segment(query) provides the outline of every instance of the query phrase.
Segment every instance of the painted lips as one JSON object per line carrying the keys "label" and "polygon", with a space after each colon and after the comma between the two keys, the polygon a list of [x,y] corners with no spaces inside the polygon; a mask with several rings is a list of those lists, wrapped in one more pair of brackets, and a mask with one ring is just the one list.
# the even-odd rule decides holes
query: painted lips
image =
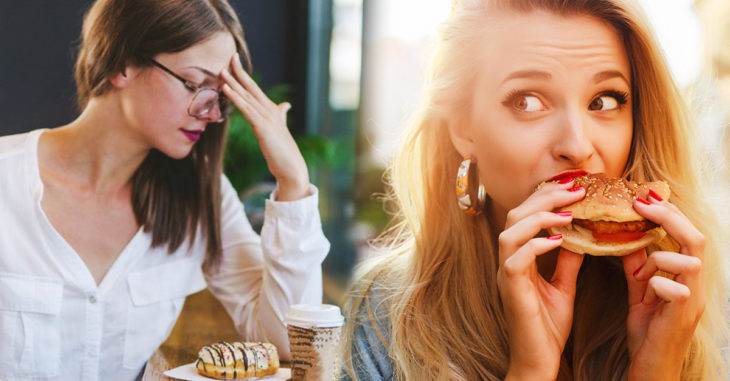
{"label": "painted lips", "polygon": [[182,132],[190,141],[195,142],[199,140],[203,132],[202,130],[194,131],[181,129]]}
{"label": "painted lips", "polygon": [[576,170],[572,171],[567,171],[557,175],[553,177],[546,181],[553,181],[560,180],[568,178],[573,178],[581,176],[588,174],[588,172],[584,170]]}

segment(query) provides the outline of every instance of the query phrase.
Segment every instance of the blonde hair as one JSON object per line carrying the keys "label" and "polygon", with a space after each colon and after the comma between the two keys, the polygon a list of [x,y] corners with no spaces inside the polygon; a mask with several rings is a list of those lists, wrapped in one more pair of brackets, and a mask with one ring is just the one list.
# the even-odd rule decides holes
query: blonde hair
{"label": "blonde hair", "polygon": [[[539,9],[565,15],[586,14],[610,23],[623,39],[631,67],[634,126],[634,137],[624,175],[636,181],[667,180],[672,190],[671,202],[678,206],[706,237],[706,308],[694,334],[684,362],[681,380],[715,379],[724,377],[725,366],[718,346],[727,344],[728,330],[723,314],[727,299],[724,261],[718,240],[724,236],[703,193],[704,178],[693,151],[691,118],[638,5],[618,0],[455,0],[449,17],[441,26],[439,48],[431,63],[424,102],[407,128],[405,139],[387,174],[393,197],[401,208],[395,224],[387,234],[388,253],[360,265],[349,305],[349,317],[345,332],[345,367],[350,377],[357,378],[353,368],[353,335],[362,324],[370,323],[388,351],[397,380],[502,380],[509,365],[508,333],[496,283],[498,260],[496,239],[498,232],[488,218],[467,216],[458,209],[454,192],[455,175],[461,158],[452,144],[447,131],[447,121],[464,103],[453,93],[469,94],[463,90],[472,75],[463,63],[486,12],[496,6],[521,12]],[[627,292],[621,261],[613,258],[586,257],[578,282],[572,333],[563,355],[558,379],[620,380],[626,377],[629,364],[626,340]],[[376,316],[373,307],[385,306],[386,316]],[[385,317],[388,324],[384,332],[376,323]]]}

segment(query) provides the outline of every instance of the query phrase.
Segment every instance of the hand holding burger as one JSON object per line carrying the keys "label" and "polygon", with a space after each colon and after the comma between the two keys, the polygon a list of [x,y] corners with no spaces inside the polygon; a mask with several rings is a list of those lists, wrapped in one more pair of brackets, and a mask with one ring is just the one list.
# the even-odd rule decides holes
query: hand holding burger
{"label": "hand holding burger", "polygon": [[[600,174],[577,176],[572,186],[585,188],[585,198],[557,210],[573,212],[571,224],[547,229],[552,234],[563,234],[561,246],[571,251],[596,255],[621,256],[628,287],[627,343],[630,361],[628,380],[663,380],[678,379],[695,330],[705,308],[705,293],[703,267],[705,238],[678,207],[668,201],[670,194],[669,185],[662,181],[637,183]],[[645,247],[669,235],[678,245],[679,251],[654,251],[647,254]],[[671,278],[660,276],[658,272],[671,274]]]}
{"label": "hand holding burger", "polygon": [[663,228],[641,216],[633,209],[633,203],[637,196],[647,200],[651,192],[663,199],[669,199],[670,191],[668,184],[662,181],[639,183],[620,178],[613,178],[601,173],[576,177],[573,185],[585,187],[585,197],[579,201],[559,209],[558,212],[572,211],[573,219],[570,225],[548,228],[550,235],[562,234],[563,240],[561,246],[568,250],[581,254],[589,254],[597,256],[624,256],[661,240],[666,234]]}

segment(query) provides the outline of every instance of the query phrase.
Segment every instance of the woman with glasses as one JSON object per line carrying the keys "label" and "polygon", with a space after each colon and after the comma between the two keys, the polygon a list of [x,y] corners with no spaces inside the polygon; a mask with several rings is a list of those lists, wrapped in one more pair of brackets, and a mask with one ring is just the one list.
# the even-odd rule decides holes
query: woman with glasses
{"label": "woman with glasses", "polygon": [[[208,287],[226,308],[245,341],[268,341],[276,344],[283,358],[288,358],[288,343],[283,318],[292,303],[321,303],[321,264],[330,247],[321,230],[316,188],[310,184],[306,165],[285,123],[289,105],[272,103],[248,75],[249,57],[239,20],[227,0],[98,0],[85,15],[75,72],[81,114],[68,125],[0,138],[0,370],[0,379],[85,380],[131,380],[139,375],[147,359],[168,336],[180,312],[186,296]],[[260,237],[251,229],[235,190],[221,171],[229,100],[250,122],[278,187],[267,201],[264,225]]]}

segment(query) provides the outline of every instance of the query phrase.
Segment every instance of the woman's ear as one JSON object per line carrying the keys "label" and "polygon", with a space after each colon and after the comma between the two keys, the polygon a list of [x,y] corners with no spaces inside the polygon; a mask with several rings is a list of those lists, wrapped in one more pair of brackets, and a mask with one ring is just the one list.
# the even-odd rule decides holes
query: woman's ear
{"label": "woman's ear", "polygon": [[463,118],[457,118],[447,122],[449,134],[452,144],[462,157],[474,154],[474,141],[472,137],[471,128]]}
{"label": "woman's ear", "polygon": [[116,73],[110,76],[109,80],[112,85],[117,88],[121,88],[125,87],[129,82],[129,78],[131,78],[130,73],[130,67],[126,66],[123,70]]}

